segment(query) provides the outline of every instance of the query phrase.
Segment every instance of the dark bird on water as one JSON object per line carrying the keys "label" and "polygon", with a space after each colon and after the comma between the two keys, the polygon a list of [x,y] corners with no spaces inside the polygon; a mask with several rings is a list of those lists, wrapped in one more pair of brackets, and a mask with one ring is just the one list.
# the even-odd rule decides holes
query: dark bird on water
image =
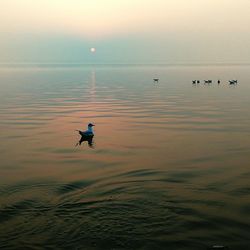
{"label": "dark bird on water", "polygon": [[200,82],[200,80],[192,80],[192,84],[199,84]]}
{"label": "dark bird on water", "polygon": [[238,83],[238,81],[236,80],[229,80],[229,84],[231,85],[234,85]]}
{"label": "dark bird on water", "polygon": [[212,80],[204,80],[204,84],[208,84],[212,83]]}

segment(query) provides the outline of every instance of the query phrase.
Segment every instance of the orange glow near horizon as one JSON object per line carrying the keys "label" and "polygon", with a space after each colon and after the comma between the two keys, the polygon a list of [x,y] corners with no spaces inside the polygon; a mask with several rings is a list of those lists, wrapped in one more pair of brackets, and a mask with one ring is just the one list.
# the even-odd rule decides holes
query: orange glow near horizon
{"label": "orange glow near horizon", "polygon": [[[245,0],[238,1],[237,6],[233,0],[223,0],[219,1],[211,0],[188,0],[154,0],[119,1],[111,0],[101,1],[97,0],[87,1],[74,0],[69,2],[65,0],[56,0],[52,1],[46,0],[40,1],[22,0],[10,0],[3,3],[0,11],[1,21],[0,27],[3,31],[8,32],[14,31],[23,32],[56,32],[66,34],[73,34],[91,39],[139,32],[156,32],[186,30],[193,29],[218,30],[227,30],[236,27],[242,29],[246,28],[242,23],[249,23],[250,19],[248,12],[241,2],[250,7],[250,2]],[[238,18],[231,18],[236,15]]]}

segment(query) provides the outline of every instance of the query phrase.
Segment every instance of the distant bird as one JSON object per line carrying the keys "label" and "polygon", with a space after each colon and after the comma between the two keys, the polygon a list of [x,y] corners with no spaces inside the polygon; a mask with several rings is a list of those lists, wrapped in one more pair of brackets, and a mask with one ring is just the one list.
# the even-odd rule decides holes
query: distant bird
{"label": "distant bird", "polygon": [[192,84],[199,84],[201,82],[198,80],[192,80]]}
{"label": "distant bird", "polygon": [[91,127],[96,126],[94,124],[90,123],[88,125],[88,129],[85,131],[83,131],[77,130],[81,136],[89,137],[93,136],[92,137],[94,136],[93,128]]}
{"label": "distant bird", "polygon": [[159,82],[159,78],[155,78],[152,80],[156,83],[157,82],[158,83]]}
{"label": "distant bird", "polygon": [[208,84],[212,83],[212,80],[204,80],[205,85],[206,84]]}
{"label": "distant bird", "polygon": [[234,85],[238,83],[238,81],[236,80],[229,80],[229,84],[231,85]]}

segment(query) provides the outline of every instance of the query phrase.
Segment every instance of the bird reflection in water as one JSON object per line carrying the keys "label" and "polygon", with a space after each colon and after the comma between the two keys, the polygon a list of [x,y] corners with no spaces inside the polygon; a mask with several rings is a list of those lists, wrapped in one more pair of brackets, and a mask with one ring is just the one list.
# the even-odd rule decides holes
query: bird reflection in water
{"label": "bird reflection in water", "polygon": [[92,148],[94,148],[94,143],[93,139],[94,135],[90,136],[81,135],[81,137],[79,141],[75,146],[79,146],[84,142],[86,141],[87,142],[89,147]]}

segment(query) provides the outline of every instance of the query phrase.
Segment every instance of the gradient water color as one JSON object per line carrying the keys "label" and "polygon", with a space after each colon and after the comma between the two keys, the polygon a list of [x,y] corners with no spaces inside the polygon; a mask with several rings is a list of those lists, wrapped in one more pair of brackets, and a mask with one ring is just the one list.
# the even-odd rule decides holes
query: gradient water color
{"label": "gradient water color", "polygon": [[[214,245],[222,245],[235,249],[247,249],[249,244],[250,215],[249,186],[250,117],[249,108],[250,103],[249,66],[149,66],[137,65],[61,66],[41,65],[43,66],[3,67],[0,72],[0,163],[0,204],[0,249],[7,249],[107,249],[205,249]],[[95,124],[94,148],[90,147],[86,142],[76,146],[80,138],[75,129],[84,129],[89,121]],[[191,80],[211,78],[215,83],[208,85],[201,84],[193,86]],[[235,86],[229,86],[228,79],[237,78],[239,83]],[[160,77],[159,83],[154,83],[152,77]],[[220,86],[216,83],[217,79],[221,80]]]}

